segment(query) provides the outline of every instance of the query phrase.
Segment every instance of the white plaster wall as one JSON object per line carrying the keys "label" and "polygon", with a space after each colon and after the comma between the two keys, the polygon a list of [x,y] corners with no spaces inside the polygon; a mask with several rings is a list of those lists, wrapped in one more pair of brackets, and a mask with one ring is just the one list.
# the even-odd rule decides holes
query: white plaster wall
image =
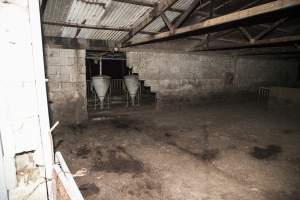
{"label": "white plaster wall", "polygon": [[[39,12],[38,4],[38,0],[34,0],[29,2],[25,0],[9,0],[0,2],[0,50],[1,54],[0,65],[0,130],[3,149],[4,173],[6,177],[1,177],[1,181],[5,181],[6,188],[9,192],[10,199],[47,199],[45,180],[45,167],[39,167],[40,175],[35,181],[29,182],[19,182],[17,179],[16,165],[21,164],[15,161],[16,155],[28,152],[33,152],[34,164],[44,166],[49,164],[45,162],[43,143],[42,135],[48,134],[49,129],[49,125],[46,100],[45,81],[43,65],[43,57],[41,45],[41,37],[40,26],[35,22],[39,22],[39,17],[35,14]],[[6,195],[2,193],[1,199]]]}

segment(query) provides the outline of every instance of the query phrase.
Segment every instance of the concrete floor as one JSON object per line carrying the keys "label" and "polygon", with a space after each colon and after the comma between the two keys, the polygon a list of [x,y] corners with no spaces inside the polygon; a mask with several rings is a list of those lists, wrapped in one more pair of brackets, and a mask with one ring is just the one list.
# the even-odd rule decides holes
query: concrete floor
{"label": "concrete floor", "polygon": [[240,104],[238,105],[212,105],[203,107],[182,109],[181,111],[165,111],[157,112],[152,106],[127,109],[120,109],[106,113],[93,115],[94,119],[82,125],[62,126],[55,132],[55,141],[58,146],[57,150],[62,152],[73,174],[85,167],[89,174],[75,178],[83,194],[87,200],[97,199],[102,200],[230,200],[296,200],[300,198],[300,115],[281,110],[269,110],[253,104]]}

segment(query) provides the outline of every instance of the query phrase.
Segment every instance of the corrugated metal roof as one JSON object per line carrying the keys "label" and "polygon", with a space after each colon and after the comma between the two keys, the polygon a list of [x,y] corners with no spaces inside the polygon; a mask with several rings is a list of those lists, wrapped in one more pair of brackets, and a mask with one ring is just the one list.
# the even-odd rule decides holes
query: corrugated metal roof
{"label": "corrugated metal roof", "polygon": [[172,7],[173,8],[186,10],[188,8],[190,8],[188,7],[192,4],[193,0],[180,0],[176,2]]}
{"label": "corrugated metal roof", "polygon": [[[111,0],[98,0],[94,2],[96,3],[89,3],[82,1],[74,0],[73,2],[66,21],[69,22],[75,23],[82,24],[96,25],[103,15],[105,11],[105,7],[106,8],[110,6]],[[89,29],[82,30],[78,33],[77,33],[77,29],[67,27],[65,28],[64,28],[62,33],[62,37],[77,37],[77,34],[79,38],[88,38],[88,37],[91,33],[95,31],[96,30],[87,30]]]}
{"label": "corrugated metal roof", "polygon": [[[113,1],[114,0],[49,0],[44,15],[44,20],[53,21],[60,21],[91,25],[106,26],[120,28],[118,27],[132,28],[141,22],[144,18],[153,8],[137,5]],[[44,28],[44,34],[48,36],[74,37],[90,39],[115,40],[116,41],[120,40],[125,36],[127,32],[121,31],[97,30],[93,29],[83,29],[79,30],[76,28],[45,25]],[[165,25],[162,19],[159,17],[146,27],[145,27],[143,31],[156,32],[162,29]],[[193,0],[180,0],[171,8],[185,9],[190,5]],[[178,12],[165,11],[165,15],[172,21],[181,14]],[[158,2],[158,0],[147,0],[153,3]],[[144,33],[136,37],[145,37]]]}
{"label": "corrugated metal roof", "polygon": [[[144,31],[155,32],[160,31],[164,26],[165,28],[165,25],[161,17],[159,17],[151,23],[146,27],[143,29]],[[167,11],[166,10],[165,14],[169,20],[169,21],[173,22],[176,18],[177,17],[181,14],[180,13]]]}
{"label": "corrugated metal roof", "polygon": [[[192,0],[180,0],[176,2],[172,7],[173,8],[180,9],[184,9],[184,10],[188,8],[190,4],[194,1]],[[147,0],[147,2],[152,3],[158,3],[161,1],[159,0]],[[146,0],[135,0],[138,1],[143,2]]]}
{"label": "corrugated metal roof", "polygon": [[[44,20],[59,21],[66,21],[67,15],[68,17],[68,12],[70,8],[72,0],[48,0],[47,4],[43,17]],[[61,33],[63,29],[63,27],[59,26],[51,26],[45,25],[44,27],[43,25],[44,33],[45,35],[50,36],[61,36]]]}
{"label": "corrugated metal roof", "polygon": [[118,41],[122,39],[127,33],[128,32],[115,31],[99,30],[95,31],[92,35],[90,35],[89,39],[94,39],[111,40]]}
{"label": "corrugated metal roof", "polygon": [[[147,0],[147,2],[153,3],[157,3],[161,0]],[[143,0],[137,0],[135,1],[144,2],[144,0]]]}
{"label": "corrugated metal roof", "polygon": [[143,34],[142,34],[139,33],[135,35],[131,40],[137,40],[144,39],[148,37],[149,37],[149,35]]}
{"label": "corrugated metal roof", "polygon": [[112,3],[111,7],[107,10],[103,18],[98,24],[99,25],[105,25],[115,27],[132,27],[134,23],[146,13],[150,12],[152,8],[136,5],[123,3],[117,2],[112,2]]}

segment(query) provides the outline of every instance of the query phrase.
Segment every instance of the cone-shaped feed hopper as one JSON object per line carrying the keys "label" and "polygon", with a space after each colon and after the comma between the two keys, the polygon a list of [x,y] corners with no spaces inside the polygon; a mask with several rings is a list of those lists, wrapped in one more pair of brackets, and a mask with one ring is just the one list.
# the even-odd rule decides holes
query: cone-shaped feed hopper
{"label": "cone-shaped feed hopper", "polygon": [[102,110],[104,106],[104,99],[108,90],[108,89],[110,85],[110,78],[109,76],[99,75],[101,76],[96,76],[92,77],[92,84],[96,92],[96,93],[100,100],[100,104]]}
{"label": "cone-shaped feed hopper", "polygon": [[135,103],[135,98],[139,87],[139,83],[138,76],[136,75],[128,75],[124,77],[124,80],[129,93],[131,98],[132,104],[133,106]]}

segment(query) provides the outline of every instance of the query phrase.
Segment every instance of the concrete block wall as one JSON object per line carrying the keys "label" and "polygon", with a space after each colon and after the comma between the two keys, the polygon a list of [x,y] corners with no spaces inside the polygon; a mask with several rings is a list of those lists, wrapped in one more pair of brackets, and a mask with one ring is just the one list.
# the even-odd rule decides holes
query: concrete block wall
{"label": "concrete block wall", "polygon": [[206,98],[217,94],[234,93],[241,91],[250,91],[261,85],[278,85],[284,82],[292,81],[296,80],[297,70],[297,63],[293,61],[274,60],[266,59],[240,58],[229,56],[207,56],[191,54],[158,53],[154,52],[127,52],[127,65],[133,68],[133,72],[139,74],[139,78],[145,81],[145,86],[150,86],[152,91],[159,94],[164,99],[173,99],[181,101],[197,102],[200,98]]}
{"label": "concrete block wall", "polygon": [[79,49],[73,49],[51,48],[47,47],[45,50],[46,72],[48,80],[48,93],[50,112],[51,120],[52,122],[59,121],[66,124],[77,124],[82,122],[87,119],[87,111],[86,88],[86,77],[85,54],[85,50]]}
{"label": "concrete block wall", "polygon": [[239,58],[236,65],[237,87],[242,88],[261,86],[275,86],[279,85],[283,86],[295,83],[297,81],[298,67],[298,62],[290,60],[268,59],[243,58],[242,58]]}
{"label": "concrete block wall", "polygon": [[278,87],[271,87],[270,90],[270,95],[269,104],[278,106],[279,105],[291,105],[291,104],[295,106],[296,105],[299,109],[300,103],[300,88],[296,88]]}

